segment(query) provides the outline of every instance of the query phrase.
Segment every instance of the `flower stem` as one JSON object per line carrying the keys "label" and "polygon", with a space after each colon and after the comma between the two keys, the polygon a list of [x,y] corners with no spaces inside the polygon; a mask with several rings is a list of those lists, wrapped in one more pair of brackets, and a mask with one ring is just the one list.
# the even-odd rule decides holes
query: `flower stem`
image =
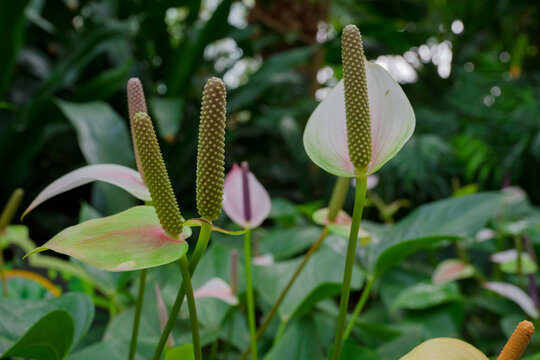
{"label": "flower stem", "polygon": [[251,266],[251,230],[248,230],[244,235],[245,266],[246,282],[246,291],[247,305],[249,328],[250,332],[251,348],[252,360],[257,360],[257,338],[256,333],[255,312],[252,281]]}
{"label": "flower stem", "polygon": [[335,220],[339,211],[342,209],[346,197],[350,182],[350,178],[342,177],[338,177],[335,184],[329,203],[328,208],[329,209],[328,214],[328,220],[331,221]]}
{"label": "flower stem", "polygon": [[364,307],[366,303],[372,288],[375,279],[374,277],[370,277],[367,282],[363,292],[359,301],[355,308],[347,326],[346,330],[344,334],[344,339],[348,338],[354,327],[356,320]]}
{"label": "flower stem", "polygon": [[[260,338],[277,312],[278,309],[285,297],[304,267],[313,254],[316,252],[329,232],[328,228],[326,226],[319,237],[304,256],[302,261],[274,304],[265,319],[263,323],[259,328],[256,335],[258,340]],[[329,208],[328,219],[330,222],[334,221],[338,213],[342,208],[346,197],[350,182],[349,178],[338,177],[335,184],[329,203]],[[240,359],[241,360],[247,359],[251,346],[245,350]]]}
{"label": "flower stem", "polygon": [[[297,269],[281,293],[277,301],[276,301],[266,317],[263,323],[259,328],[256,335],[257,339],[261,337],[264,332],[277,312],[280,305],[307,262],[313,254],[320,246],[322,242],[329,232],[328,228],[325,228],[315,243],[311,247],[308,251]],[[251,348],[251,344],[244,352],[239,360],[245,360]]]}
{"label": "flower stem", "polygon": [[[183,283],[179,289],[174,303],[171,309],[167,323],[161,335],[160,339],[153,356],[153,360],[159,360],[160,358],[168,338],[171,332],[181,307],[184,301],[185,293]],[[208,244],[212,229],[210,223],[202,222],[200,231],[196,247],[190,259],[189,266],[189,270],[191,275],[193,274]]]}
{"label": "flower stem", "polygon": [[186,256],[183,256],[180,260],[180,267],[182,275],[183,281],[182,286],[186,294],[189,311],[189,315],[192,335],[192,339],[193,345],[194,350],[195,360],[202,360],[202,355],[198,323],[195,300],[191,281],[191,277],[188,260]]}
{"label": "flower stem", "polygon": [[128,359],[133,360],[135,357],[139,327],[144,297],[145,286],[146,282],[147,269],[142,269],[140,273],[140,277],[138,293],[136,304],[133,326],[132,330],[132,334]]}
{"label": "flower stem", "polygon": [[348,306],[350,291],[350,287],[355,256],[356,248],[358,240],[358,234],[363,210],[366,197],[367,185],[367,176],[357,177],[357,182],[353,215],[347,251],[343,282],[341,295],[340,306],[336,331],[332,360],[338,360],[340,357],[344,329]]}

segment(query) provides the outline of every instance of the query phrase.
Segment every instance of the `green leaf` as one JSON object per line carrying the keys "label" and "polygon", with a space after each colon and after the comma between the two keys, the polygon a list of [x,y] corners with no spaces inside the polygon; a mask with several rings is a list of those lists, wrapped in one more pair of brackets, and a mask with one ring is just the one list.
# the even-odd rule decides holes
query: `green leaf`
{"label": "green leaf", "polygon": [[381,358],[375,352],[365,347],[359,345],[353,341],[348,339],[344,342],[340,358],[342,360],[378,360]]}
{"label": "green leaf", "polygon": [[472,237],[491,219],[495,216],[502,203],[502,196],[498,193],[480,193],[462,197],[446,199],[422,206],[396,225],[381,231],[377,239],[365,247],[358,250],[363,261],[370,273],[377,277],[390,269],[402,260],[417,251],[431,247],[444,240],[458,240],[465,237]]}
{"label": "green leaf", "polygon": [[322,230],[321,228],[313,226],[304,226],[285,229],[278,229],[272,230],[262,236],[260,240],[260,254],[270,253],[274,256],[276,260],[287,259],[303,251],[315,242],[321,234]]}
{"label": "green leaf", "polygon": [[[121,341],[117,339],[110,339],[105,341],[96,343],[81,350],[69,356],[68,360],[93,360],[97,359],[118,360],[125,360],[127,354],[129,350],[127,343]],[[136,360],[142,360],[142,358],[136,356]]]}
{"label": "green leaf", "polygon": [[[306,311],[319,301],[326,298],[330,298],[340,293],[345,259],[342,255],[336,252],[328,246],[323,246],[312,256],[294,283],[278,310],[281,319],[287,319],[295,315]],[[301,257],[293,260],[277,263],[271,266],[255,267],[254,271],[255,277],[254,286],[264,301],[271,305],[275,302],[302,260]],[[351,285],[351,289],[359,289],[364,280],[360,271],[356,265],[353,269],[353,275]]]}
{"label": "green leaf", "polygon": [[18,53],[24,41],[25,19],[24,11],[30,0],[22,0],[18,1],[0,1],[0,32],[4,41],[8,41],[10,45],[0,46],[0,96],[9,84],[16,61]]}
{"label": "green leaf", "polygon": [[191,344],[184,344],[183,346],[177,347],[172,348],[166,351],[164,358],[164,360],[194,360],[194,354],[193,345]]}
{"label": "green leaf", "polygon": [[115,163],[133,168],[135,164],[133,150],[128,130],[124,120],[106,103],[98,101],[83,103],[75,103],[58,100],[56,102],[60,109],[76,130],[79,143],[82,152],[86,160],[90,164],[107,163]]}
{"label": "green leaf", "polygon": [[453,282],[441,284],[441,285],[425,283],[417,284],[400,292],[393,304],[393,308],[420,309],[424,309],[444,303],[461,300],[461,297],[458,285]]}
{"label": "green leaf", "polygon": [[185,103],[184,99],[180,98],[171,98],[151,97],[149,103],[150,109],[150,113],[157,123],[158,132],[162,138],[169,142],[174,139],[180,127],[184,109]]}
{"label": "green leaf", "polygon": [[82,293],[73,292],[56,298],[41,300],[29,300],[10,298],[0,298],[0,336],[0,352],[4,351],[25,334],[31,326],[46,314],[50,313],[56,310],[62,310],[66,312],[70,315],[71,327],[71,335],[70,344],[76,345],[79,341],[83,339],[89,328],[94,317],[94,305],[88,296]]}
{"label": "green leaf", "polygon": [[324,360],[325,358],[323,350],[318,339],[315,322],[309,318],[305,317],[293,323],[288,327],[282,337],[270,350],[263,360],[281,360],[285,359],[306,360]]}
{"label": "green leaf", "polygon": [[191,229],[186,226],[178,239],[171,237],[165,233],[152,206],[138,206],[112,216],[87,221],[64,230],[55,236],[41,247],[35,249],[26,255],[50,249],[60,253],[72,256],[83,262],[101,269],[112,271],[126,271],[147,268],[166,264],[178,259],[186,254],[188,246],[184,240],[191,235]]}
{"label": "green leaf", "polygon": [[38,360],[63,360],[67,354],[72,343],[74,331],[74,325],[73,320],[68,312],[64,310],[54,310],[43,317],[39,320],[10,348],[1,357],[19,357],[30,358]]}

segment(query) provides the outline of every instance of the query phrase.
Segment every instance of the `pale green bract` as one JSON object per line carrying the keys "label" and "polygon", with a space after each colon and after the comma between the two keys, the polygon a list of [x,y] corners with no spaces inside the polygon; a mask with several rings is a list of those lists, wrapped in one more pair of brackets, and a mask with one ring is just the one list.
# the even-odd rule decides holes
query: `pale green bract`
{"label": "pale green bract", "polygon": [[447,338],[437,338],[426,341],[419,345],[406,355],[399,360],[488,360],[488,358],[481,352],[473,346],[459,339]]}
{"label": "pale green bract", "polygon": [[347,140],[344,92],[343,80],[339,82],[329,95],[321,102],[312,114],[305,129],[303,140],[305,149],[311,160],[324,170],[337,176],[348,177],[354,177],[371,174],[377,171],[398,153],[413,133],[415,125],[415,116],[411,105],[405,94],[399,85],[388,72],[378,65],[366,61],[367,84],[371,117],[372,145],[371,160],[364,174],[359,173],[350,161]]}
{"label": "pale green bract", "polygon": [[164,231],[153,206],[137,206],[112,216],[87,221],[63,230],[42,246],[35,249],[25,256],[50,249],[73,257],[92,266],[109,271],[125,271],[141,269],[163,265],[175,261],[187,253],[188,245],[185,241],[191,234],[190,226],[184,226],[178,238],[172,237]]}

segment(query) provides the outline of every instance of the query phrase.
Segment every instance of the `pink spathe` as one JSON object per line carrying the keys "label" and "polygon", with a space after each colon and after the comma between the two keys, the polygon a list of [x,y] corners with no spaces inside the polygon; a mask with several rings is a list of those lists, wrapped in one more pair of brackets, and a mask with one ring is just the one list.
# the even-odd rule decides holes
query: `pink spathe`
{"label": "pink spathe", "polygon": [[[269,216],[271,208],[271,200],[268,193],[251,171],[247,170],[247,163],[245,169],[243,169],[235,163],[231,170],[226,176],[224,186],[224,193],[223,210],[234,222],[246,229],[256,228]],[[247,193],[249,201],[245,201]],[[249,209],[245,208],[249,205]]]}

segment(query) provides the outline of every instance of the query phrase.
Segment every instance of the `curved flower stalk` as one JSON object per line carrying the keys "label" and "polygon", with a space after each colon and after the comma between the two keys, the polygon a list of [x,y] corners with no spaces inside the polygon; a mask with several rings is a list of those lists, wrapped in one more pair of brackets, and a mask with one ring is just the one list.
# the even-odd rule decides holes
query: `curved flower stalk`
{"label": "curved flower stalk", "polygon": [[235,222],[239,225],[248,230],[244,235],[244,239],[246,286],[246,291],[248,318],[250,333],[250,347],[253,360],[257,360],[257,341],[255,317],[255,309],[253,291],[251,268],[252,263],[251,254],[251,229],[259,226],[268,216],[271,210],[271,201],[268,193],[249,169],[247,162],[242,162],[241,167],[235,164],[225,179],[223,208],[226,214]]}
{"label": "curved flower stalk", "polygon": [[393,78],[381,67],[366,61],[360,32],[356,26],[350,24],[344,28],[342,35],[342,50],[343,78],[325,100],[320,103],[309,119],[303,137],[304,147],[311,160],[324,170],[337,176],[356,178],[357,183],[353,215],[350,228],[345,267],[332,359],[336,360],[340,358],[350,291],[350,285],[358,236],[367,189],[367,176],[376,172],[400,150],[413,133],[415,124],[414,112],[404,92]]}
{"label": "curved flower stalk", "polygon": [[[437,338],[426,341],[419,345],[399,360],[488,360],[488,357],[475,347],[461,340],[452,338]],[[531,339],[534,332],[534,327],[532,323],[528,321],[522,321],[518,325],[497,359],[500,360],[519,360]]]}
{"label": "curved flower stalk", "polygon": [[[39,205],[49,199],[60,194],[86,184],[96,181],[102,181],[120,187],[135,197],[146,202],[151,200],[150,194],[145,184],[144,177],[135,141],[134,133],[132,132],[134,151],[138,172],[126,166],[114,164],[96,164],[82,167],[71,172],[63,176],[56,180],[48,186],[37,196],[23,213],[22,218]],[[146,113],[146,102],[141,82],[138,78],[131,78],[128,82],[127,89],[128,105],[131,128],[133,129],[133,118],[136,113],[141,112]]]}
{"label": "curved flower stalk", "polygon": [[[220,214],[222,205],[224,176],[224,142],[226,119],[226,90],[223,81],[214,77],[207,81],[204,90],[201,111],[197,160],[197,178],[196,182],[197,208],[201,218],[187,220],[183,226],[202,226],[194,252],[190,259],[188,273],[193,274],[207,246],[212,230],[236,235],[243,234],[244,231],[233,232],[216,227],[212,223]],[[182,284],[178,292],[167,322],[153,356],[154,360],[159,359],[181,307],[187,291]]]}

